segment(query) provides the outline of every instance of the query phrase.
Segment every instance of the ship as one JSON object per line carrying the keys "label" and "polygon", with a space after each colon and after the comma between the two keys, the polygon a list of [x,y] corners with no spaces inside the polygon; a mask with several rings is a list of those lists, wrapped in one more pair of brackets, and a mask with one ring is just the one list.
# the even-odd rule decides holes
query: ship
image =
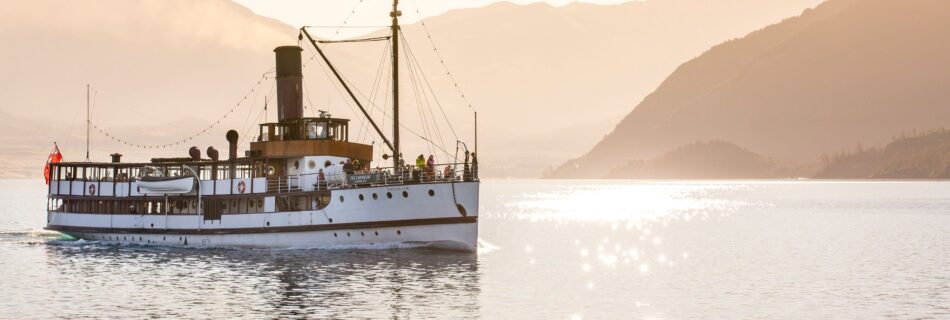
{"label": "ship", "polygon": [[390,34],[384,38],[391,41],[392,67],[392,133],[388,135],[383,133],[321,49],[322,41],[315,40],[303,26],[297,40],[311,44],[384,142],[386,166],[373,165],[374,146],[350,141],[349,119],[337,118],[325,112],[308,117],[304,115],[302,84],[302,48],[299,44],[274,48],[277,110],[277,121],[261,123],[246,152],[238,156],[238,131],[230,130],[225,135],[228,145],[227,158],[221,157],[216,149],[208,147],[203,157],[199,147],[191,146],[186,157],[154,158],[142,163],[122,162],[122,154],[113,154],[109,162],[78,161],[48,163],[47,229],[79,239],[110,244],[175,246],[209,248],[383,248],[426,247],[474,252],[477,248],[480,180],[475,154],[470,161],[466,143],[458,141],[451,163],[417,165],[404,159],[400,151],[399,94],[399,19],[398,1],[393,1]]}

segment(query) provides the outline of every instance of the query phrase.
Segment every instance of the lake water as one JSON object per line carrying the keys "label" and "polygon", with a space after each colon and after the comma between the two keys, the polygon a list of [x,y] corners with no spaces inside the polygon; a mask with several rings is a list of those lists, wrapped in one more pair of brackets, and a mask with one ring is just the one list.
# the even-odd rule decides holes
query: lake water
{"label": "lake water", "polygon": [[429,318],[542,319],[789,319],[950,318],[950,182],[824,182],[774,181],[721,182],[485,181],[482,186],[479,253],[468,254],[415,249],[393,250],[216,250],[104,245],[93,242],[59,240],[55,233],[44,232],[45,188],[41,181],[0,180],[0,319],[95,318],[370,318],[415,319]]}

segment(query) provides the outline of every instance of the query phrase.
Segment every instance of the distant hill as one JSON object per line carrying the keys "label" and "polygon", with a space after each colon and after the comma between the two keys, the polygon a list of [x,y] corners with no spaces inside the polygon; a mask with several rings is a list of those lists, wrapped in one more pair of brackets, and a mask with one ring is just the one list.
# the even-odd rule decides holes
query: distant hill
{"label": "distant hill", "polygon": [[896,133],[913,129],[943,127],[950,121],[950,41],[946,41],[950,25],[950,1],[934,0],[829,0],[814,9],[736,40],[721,44],[681,66],[619,123],[612,132],[581,157],[565,163],[548,176],[564,178],[596,178],[630,161],[654,158],[669,150],[691,142],[718,139],[732,142],[774,159],[804,163],[815,161],[820,155],[851,147],[859,141],[872,145],[884,143]]}
{"label": "distant hill", "polygon": [[950,179],[950,131],[940,129],[894,140],[881,149],[875,148],[856,150],[850,153],[840,154],[827,158],[825,167],[814,178],[833,179]]}
{"label": "distant hill", "polygon": [[[0,13],[0,65],[1,111],[34,124],[22,130],[44,133],[43,140],[26,131],[0,128],[0,134],[13,137],[0,153],[0,161],[37,174],[52,140],[57,140],[70,158],[83,153],[85,83],[94,85],[94,121],[139,143],[163,143],[186,136],[220,116],[241,99],[265,71],[273,67],[273,46],[297,43],[297,28],[256,14],[228,0],[169,0],[165,1],[125,0],[74,1],[35,0],[6,2]],[[502,2],[485,7],[455,10],[425,20],[433,39],[469,99],[479,111],[481,159],[486,176],[533,176],[580,153],[608,132],[615,119],[628,111],[630,101],[639,101],[678,65],[710,46],[798,13],[822,0],[763,1],[759,0],[651,0],[609,5],[575,3],[557,7],[545,4],[520,5]],[[446,108],[460,138],[471,142],[472,119],[442,68],[420,23],[403,26],[406,38]],[[367,143],[380,139],[357,133],[366,127],[317,63],[305,67],[307,115],[320,108],[353,120],[350,129]],[[365,93],[372,85],[383,47],[381,43],[327,45],[325,49],[346,77]],[[224,145],[223,132],[234,127],[243,133],[255,119],[271,86],[267,82],[250,98],[254,101],[238,109],[218,127],[191,143],[201,146]],[[125,152],[129,161],[149,159],[142,150],[131,150],[93,132],[93,159],[105,160],[110,152]],[[410,128],[420,129],[408,74],[403,71],[403,119]],[[409,154],[425,150],[411,134],[403,133],[405,151]],[[154,156],[181,155],[186,147],[145,151]],[[159,135],[124,128],[137,126],[174,129]],[[449,128],[441,127],[450,152],[454,150]],[[334,25],[341,21],[314,21],[312,25]],[[10,152],[26,148],[42,150],[25,154]],[[402,4],[404,10],[415,10],[411,1]],[[182,124],[181,117],[199,121]],[[379,25],[389,22],[383,13]],[[309,46],[304,57],[312,57]],[[67,143],[77,137],[80,143]]]}
{"label": "distant hill", "polygon": [[678,148],[652,160],[644,161],[632,161],[609,172],[604,178],[625,179],[743,179],[788,178],[790,173],[771,160],[731,143],[721,141],[695,142],[694,143]]}

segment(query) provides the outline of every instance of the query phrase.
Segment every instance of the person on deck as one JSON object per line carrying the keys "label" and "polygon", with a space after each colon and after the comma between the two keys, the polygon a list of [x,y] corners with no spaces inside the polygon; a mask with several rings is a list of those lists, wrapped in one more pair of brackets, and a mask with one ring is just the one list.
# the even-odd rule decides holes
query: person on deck
{"label": "person on deck", "polygon": [[474,152],[470,155],[472,155],[472,179],[474,180],[478,178],[478,162],[476,154]]}
{"label": "person on deck", "polygon": [[413,180],[416,184],[420,181],[420,177],[422,172],[425,168],[425,159],[424,155],[420,154],[416,159],[416,167],[413,171]]}
{"label": "person on deck", "polygon": [[462,177],[464,181],[471,181],[471,170],[469,165],[470,157],[470,152],[466,150],[465,153],[464,163],[463,168],[463,175]]}
{"label": "person on deck", "polygon": [[434,156],[430,154],[426,162],[426,167],[427,177],[430,181],[431,180],[435,178],[435,163]]}

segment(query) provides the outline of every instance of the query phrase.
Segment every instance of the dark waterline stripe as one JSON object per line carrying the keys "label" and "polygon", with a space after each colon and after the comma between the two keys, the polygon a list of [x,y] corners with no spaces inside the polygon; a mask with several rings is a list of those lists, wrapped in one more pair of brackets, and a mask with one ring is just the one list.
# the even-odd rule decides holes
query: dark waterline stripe
{"label": "dark waterline stripe", "polygon": [[458,217],[400,220],[330,224],[295,226],[273,227],[231,228],[209,229],[179,229],[123,228],[80,227],[56,225],[49,225],[44,229],[55,231],[81,233],[124,233],[147,234],[184,234],[191,235],[195,234],[210,235],[244,234],[259,233],[279,233],[340,230],[347,229],[399,227],[445,224],[454,224],[477,223],[477,216],[470,216],[466,217]]}

